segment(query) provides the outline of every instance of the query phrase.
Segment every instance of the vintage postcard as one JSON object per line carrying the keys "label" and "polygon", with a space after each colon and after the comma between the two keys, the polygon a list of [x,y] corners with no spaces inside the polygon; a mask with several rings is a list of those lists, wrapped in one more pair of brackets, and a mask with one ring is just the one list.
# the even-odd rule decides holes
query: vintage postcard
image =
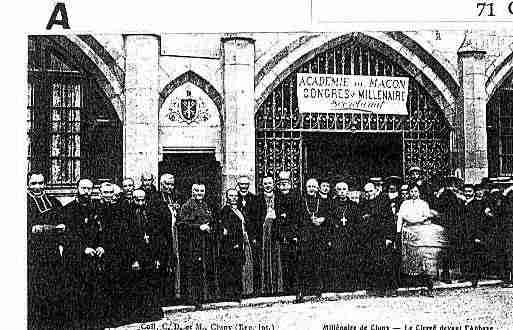
{"label": "vintage postcard", "polygon": [[246,31],[232,26],[228,30],[152,31],[143,24],[136,30],[122,26],[115,31],[73,31],[72,2],[54,3],[45,15],[47,30],[25,34],[25,156],[27,302],[25,315],[28,329],[93,329],[258,330],[295,329],[344,330],[468,330],[513,329],[513,26],[471,24],[475,21],[506,20],[513,18],[513,5],[492,2],[473,5],[462,21],[451,28],[450,16],[440,16],[444,29],[429,24],[437,16],[422,16],[424,24],[389,29],[385,24],[402,19],[399,14],[383,16],[384,26],[369,27],[364,13],[361,26],[329,24],[348,20],[346,12],[338,16],[321,0],[315,17],[313,0],[302,5],[311,29]]}

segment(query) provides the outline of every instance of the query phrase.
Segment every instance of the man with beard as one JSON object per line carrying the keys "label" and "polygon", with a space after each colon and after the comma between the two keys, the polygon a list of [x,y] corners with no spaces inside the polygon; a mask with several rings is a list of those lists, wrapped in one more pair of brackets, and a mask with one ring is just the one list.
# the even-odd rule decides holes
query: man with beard
{"label": "man with beard", "polygon": [[219,259],[219,278],[220,290],[223,297],[230,300],[235,300],[240,302],[243,296],[249,296],[253,294],[253,261],[252,244],[250,244],[246,218],[243,212],[238,209],[238,195],[236,189],[228,189],[226,193],[227,204],[221,210],[218,217],[219,227],[220,252]]}
{"label": "man with beard", "polygon": [[250,182],[248,176],[243,175],[238,178],[237,183],[237,209],[243,213],[246,223],[246,228],[251,246],[253,266],[253,279],[254,293],[256,294],[260,293],[261,276],[260,275],[260,259],[262,231],[262,224],[259,220],[256,208],[256,196],[249,191]]}
{"label": "man with beard", "polygon": [[154,184],[155,179],[154,178],[153,174],[149,172],[143,172],[141,175],[141,184],[139,188],[140,189],[144,191],[145,191],[146,199],[147,201],[151,202],[157,193],[157,190]]}
{"label": "man with beard", "polygon": [[71,277],[69,297],[68,303],[71,308],[73,319],[75,327],[98,326],[103,322],[106,312],[104,283],[105,269],[104,257],[105,251],[104,246],[104,226],[98,214],[98,207],[91,198],[93,184],[90,179],[79,179],[77,186],[77,195],[75,199],[63,207],[62,212],[63,222],[67,229],[67,239],[64,248],[64,254],[68,261],[68,271]]}
{"label": "man with beard", "polygon": [[320,181],[319,193],[319,197],[323,199],[331,199],[331,194],[330,196],[331,188],[329,181],[326,179],[324,179]]}
{"label": "man with beard", "polygon": [[205,184],[194,183],[192,187],[192,196],[182,207],[179,213],[177,223],[180,243],[181,259],[181,282],[184,296],[195,306],[199,308],[203,302],[210,300],[215,299],[217,295],[217,283],[215,271],[215,224],[212,211],[205,201]]}
{"label": "man with beard", "polygon": [[161,275],[164,268],[168,261],[169,255],[168,251],[169,249],[168,242],[164,234],[164,227],[160,218],[158,212],[153,212],[146,198],[146,194],[142,189],[138,189],[133,192],[134,202],[134,206],[131,210],[129,227],[130,235],[129,244],[130,248],[129,261],[132,273],[131,277],[132,289],[129,295],[129,315],[136,318],[130,321],[140,321],[156,320],[162,317],[162,311],[159,307],[159,295]]}
{"label": "man with beard", "polygon": [[173,175],[166,173],[160,176],[160,192],[156,193],[151,205],[154,212],[160,213],[158,218],[162,220],[165,232],[163,233],[167,240],[172,241],[172,251],[173,257],[170,259],[171,263],[165,266],[166,273],[161,282],[160,296],[162,297],[162,304],[172,303],[181,296],[180,289],[180,262],[178,244],[178,230],[176,225],[177,219],[176,219],[178,211],[180,208],[180,201],[175,190],[175,179]]}
{"label": "man with beard", "polygon": [[59,318],[60,293],[62,293],[57,287],[62,284],[62,258],[61,254],[62,246],[59,242],[62,238],[62,233],[65,229],[64,225],[58,223],[57,213],[63,205],[55,198],[46,194],[44,176],[40,173],[33,173],[29,175],[27,197],[27,231],[28,291],[28,329],[35,329],[39,326],[45,326],[46,321]]}
{"label": "man with beard", "polygon": [[358,205],[349,199],[348,194],[348,185],[344,182],[338,182],[335,186],[335,195],[332,200],[331,231],[331,250],[327,264],[329,268],[329,275],[326,282],[330,285],[329,289],[337,291],[356,290],[358,283],[357,262],[359,246],[359,242],[355,239],[357,235],[357,229],[359,218],[359,212]]}
{"label": "man with beard", "polygon": [[389,276],[388,267],[386,264],[385,251],[392,243],[393,237],[395,237],[395,229],[390,234],[390,229],[387,223],[393,217],[389,208],[386,204],[384,198],[378,198],[378,192],[375,188],[374,184],[369,182],[364,187],[365,198],[362,202],[360,207],[361,213],[361,222],[359,228],[359,241],[362,247],[360,258],[361,262],[359,268],[363,277],[363,283],[365,287],[376,289],[379,294],[383,294],[390,280]]}
{"label": "man with beard", "polygon": [[280,249],[282,268],[284,292],[290,294],[296,294],[299,289],[298,285],[299,261],[298,257],[299,249],[299,235],[298,231],[299,221],[299,196],[292,188],[290,177],[290,172],[286,171],[281,171],[279,175],[278,191],[276,192],[277,204],[276,212],[278,223],[278,234],[280,242]]}
{"label": "man with beard", "polygon": [[128,315],[125,314],[126,310],[125,299],[126,291],[129,284],[129,271],[130,267],[129,260],[129,227],[127,219],[129,215],[122,207],[116,195],[116,186],[108,182],[105,182],[100,185],[100,201],[98,209],[98,216],[103,232],[103,246],[105,250],[105,283],[106,293],[107,315],[109,323],[114,325],[124,320]]}
{"label": "man with beard", "polygon": [[279,216],[278,201],[274,188],[274,181],[271,176],[267,176],[262,179],[262,185],[263,191],[257,197],[255,210],[261,227],[262,238],[260,238],[261,252],[260,278],[261,282],[260,287],[261,293],[266,296],[279,294],[283,293],[283,278],[280,248],[279,226],[277,217]]}
{"label": "man with beard", "polygon": [[316,179],[311,178],[306,183],[306,196],[301,200],[300,211],[300,223],[299,227],[300,237],[300,262],[301,266],[300,279],[300,289],[298,295],[298,300],[301,301],[303,296],[314,295],[321,296],[326,275],[325,269],[326,265],[326,255],[330,230],[330,215],[329,202],[319,197],[319,185]]}

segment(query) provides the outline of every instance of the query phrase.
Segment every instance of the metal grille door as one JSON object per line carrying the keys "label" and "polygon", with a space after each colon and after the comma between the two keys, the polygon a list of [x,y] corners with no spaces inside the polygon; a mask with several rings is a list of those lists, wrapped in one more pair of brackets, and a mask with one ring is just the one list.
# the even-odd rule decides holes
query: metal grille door
{"label": "metal grille door", "polygon": [[277,175],[280,170],[291,170],[293,183],[297,187],[302,186],[303,160],[303,134],[313,132],[376,132],[381,133],[390,132],[401,133],[403,142],[403,171],[413,165],[419,165],[432,175],[445,174],[449,171],[449,126],[443,112],[421,85],[410,76],[408,103],[408,116],[392,115],[381,115],[369,113],[354,113],[332,114],[314,113],[300,114],[296,94],[296,73],[321,73],[334,74],[408,77],[407,73],[398,65],[377,51],[355,41],[340,44],[313,57],[287,76],[268,96],[256,113],[256,171],[258,184],[264,175]]}

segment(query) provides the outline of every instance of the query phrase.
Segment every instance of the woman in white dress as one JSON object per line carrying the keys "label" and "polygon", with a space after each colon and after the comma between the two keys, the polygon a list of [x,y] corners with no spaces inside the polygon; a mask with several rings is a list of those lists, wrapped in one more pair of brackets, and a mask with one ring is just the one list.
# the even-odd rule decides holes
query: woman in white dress
{"label": "woman in white dress", "polygon": [[412,185],[409,189],[409,195],[410,199],[405,200],[401,205],[398,214],[397,231],[402,235],[402,272],[417,279],[428,288],[424,293],[432,297],[433,277],[437,275],[437,265],[438,257],[442,248],[446,244],[446,240],[443,236],[443,227],[431,223],[430,219],[433,213],[426,201],[420,199],[420,191],[418,186]]}

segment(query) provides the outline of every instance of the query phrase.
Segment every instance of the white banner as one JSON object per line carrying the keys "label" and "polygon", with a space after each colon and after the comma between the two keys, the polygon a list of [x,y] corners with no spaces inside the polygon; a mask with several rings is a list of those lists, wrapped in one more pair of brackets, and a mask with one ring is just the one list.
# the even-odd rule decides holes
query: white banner
{"label": "white banner", "polygon": [[297,73],[297,94],[299,110],[302,113],[333,113],[356,112],[368,112],[380,114],[389,114],[408,115],[406,104],[408,95],[408,88],[409,78],[405,77],[377,76],[347,75],[303,73]]}

